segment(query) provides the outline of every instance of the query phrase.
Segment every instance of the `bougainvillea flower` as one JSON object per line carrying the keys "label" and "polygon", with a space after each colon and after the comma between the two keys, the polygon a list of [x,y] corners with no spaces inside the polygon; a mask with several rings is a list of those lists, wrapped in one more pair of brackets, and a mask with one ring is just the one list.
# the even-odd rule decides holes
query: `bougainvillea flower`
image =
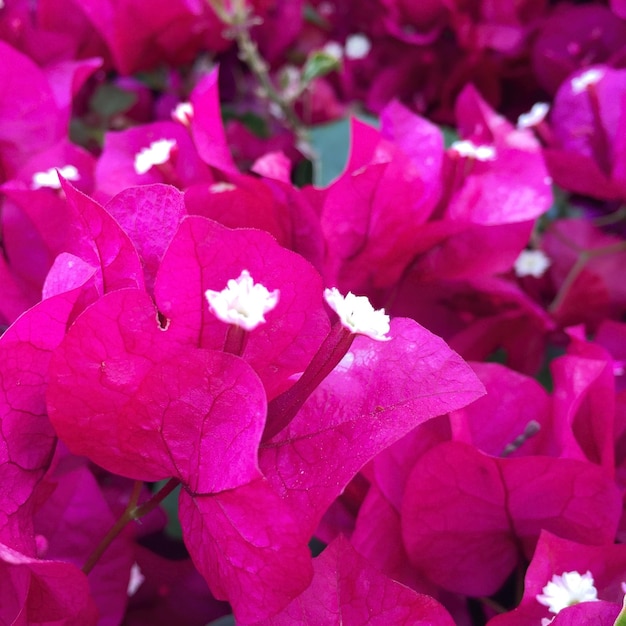
{"label": "bougainvillea flower", "polygon": [[120,192],[131,186],[158,183],[167,183],[183,189],[193,184],[213,182],[208,168],[199,158],[187,129],[180,124],[169,121],[151,123],[121,131],[106,133],[103,150],[96,168],[96,188],[95,197],[101,201],[107,201]]}
{"label": "bougainvillea flower", "polygon": [[606,233],[588,221],[581,219],[564,219],[554,222],[544,235],[543,248],[552,261],[549,274],[556,295],[549,306],[552,317],[562,326],[572,326],[583,322],[589,330],[593,330],[601,320],[608,317],[618,319],[626,309],[626,289],[621,278],[621,269],[626,259],[626,247],[620,237]]}
{"label": "bougainvillea flower", "polygon": [[221,37],[223,27],[208,3],[198,2],[189,3],[178,0],[174,2],[159,2],[148,7],[135,0],[96,2],[89,0],[76,6],[88,18],[93,28],[107,43],[116,68],[121,74],[130,74],[139,70],[149,70],[161,63],[183,63],[191,61],[201,48],[207,47],[214,51],[223,50],[229,43]]}
{"label": "bougainvillea flower", "polygon": [[[504,454],[514,456],[536,454],[538,444],[536,437],[530,436],[522,441],[518,439],[528,430],[530,424],[536,424],[535,429],[538,431],[549,423],[549,415],[550,407],[548,394],[537,381],[494,363],[473,363],[472,367],[487,390],[487,394],[470,405],[450,414],[450,422],[453,440],[465,442],[488,454],[499,456]],[[517,439],[519,445],[513,446]]]}
{"label": "bougainvillea flower", "polygon": [[404,128],[411,128],[412,148],[409,155],[374,129],[360,122],[353,121],[351,155],[345,173],[325,191],[320,220],[326,243],[325,276],[328,283],[335,284],[344,292],[364,293],[376,287],[385,287],[395,282],[414,255],[415,242],[420,226],[429,216],[438,198],[438,166],[441,162],[443,142],[440,132],[429,123],[410,114],[397,104],[387,114],[391,127],[390,134],[402,134]]}
{"label": "bougainvillea flower", "polygon": [[591,65],[618,61],[623,50],[626,36],[626,25],[612,14],[610,10],[598,4],[577,6],[561,3],[554,7],[553,13],[541,22],[532,52],[533,71],[540,85],[553,95],[568,76]]}
{"label": "bougainvillea flower", "polygon": [[[113,217],[132,241],[142,263],[146,288],[150,294],[152,292],[158,268],[165,253],[175,234],[182,219],[187,214],[183,194],[170,185],[154,184],[128,188],[118,194],[107,203],[105,208]],[[158,220],[153,219],[155,215],[159,216]]]}
{"label": "bougainvillea flower", "polygon": [[19,626],[28,626],[32,624],[61,624],[65,626],[95,626],[98,622],[98,611],[90,595],[87,577],[72,564],[59,561],[42,560],[27,556],[0,543],[0,574],[3,582],[0,588],[0,618],[4,623]]}
{"label": "bougainvillea flower", "polygon": [[215,597],[228,600],[239,623],[245,623],[273,615],[283,608],[309,584],[312,574],[311,556],[307,544],[310,535],[300,522],[299,517],[276,493],[265,479],[260,478],[245,485],[220,493],[192,496],[185,490],[181,491],[179,514],[186,544],[197,568],[207,581]]}
{"label": "bougainvillea flower", "polygon": [[[102,298],[77,319],[56,354],[51,370],[53,377],[48,388],[49,416],[58,434],[74,453],[84,455],[113,472],[135,479],[155,481],[174,476],[183,481],[192,491],[202,493],[218,491],[245,483],[257,476],[256,453],[265,419],[265,394],[258,378],[244,361],[231,355],[191,347],[182,353],[183,345],[159,326],[155,308],[146,294],[136,290],[119,290]],[[128,345],[125,338],[130,335],[136,338],[134,345]],[[217,440],[224,444],[216,447]]]}
{"label": "bougainvillea flower", "polygon": [[[129,599],[127,611],[124,618],[128,626],[169,626],[176,624],[187,626],[205,626],[208,619],[216,619],[230,612],[228,605],[214,599],[210,593],[206,583],[194,566],[190,559],[173,560],[165,558],[137,544],[135,548],[136,562],[145,579]],[[186,598],[183,603],[181,597]]]}
{"label": "bougainvillea flower", "polygon": [[570,76],[561,86],[555,97],[550,117],[555,143],[544,152],[550,172],[556,183],[568,190],[600,199],[623,199],[626,195],[626,147],[624,140],[626,121],[622,113],[622,105],[626,92],[626,70],[617,70],[605,65],[596,65]]}
{"label": "bougainvillea flower", "polygon": [[57,72],[49,76],[30,59],[4,42],[0,40],[0,56],[4,59],[0,73],[0,84],[5,95],[0,106],[0,117],[3,121],[0,137],[0,180],[10,179],[31,157],[34,152],[42,151],[50,147],[67,135],[72,98],[86,79],[99,67],[100,63],[93,60],[67,64],[58,68]]}
{"label": "bougainvillea flower", "polygon": [[403,535],[408,553],[413,563],[432,580],[448,590],[471,595],[490,595],[499,589],[522,555],[530,558],[542,528],[572,540],[598,545],[611,543],[614,539],[622,507],[619,490],[604,470],[588,462],[544,457],[495,458],[484,455],[468,444],[448,442],[431,449],[417,461],[407,483],[401,514]]}
{"label": "bougainvillea flower", "polygon": [[349,352],[306,402],[293,421],[274,437],[263,443],[260,452],[261,469],[276,490],[299,512],[301,524],[312,533],[324,512],[357,472],[380,451],[426,420],[468,403],[482,394],[482,387],[466,364],[439,339],[410,320],[398,318],[392,322],[389,341],[374,341],[366,336],[356,336]]}
{"label": "bougainvillea flower", "polygon": [[230,279],[236,279],[244,269],[269,291],[280,290],[280,298],[275,308],[267,314],[266,322],[254,330],[248,338],[243,358],[251,364],[265,385],[269,400],[290,384],[289,378],[303,371],[327,334],[330,326],[323,303],[321,278],[310,264],[298,255],[279,246],[271,236],[264,232],[250,229],[228,229],[210,220],[195,215],[184,219],[164,257],[156,280],[155,293],[158,309],[169,321],[168,333],[178,337],[179,341],[200,347],[221,350],[230,326],[214,317],[205,301],[200,307],[198,299],[208,290],[221,291]]}
{"label": "bougainvillea flower", "polygon": [[[85,563],[95,547],[115,523],[115,517],[94,477],[85,464],[79,464],[75,458],[68,455],[44,478],[52,492],[34,516],[34,526],[38,542],[38,556],[45,559],[68,562],[80,567]],[[131,568],[134,562],[134,542],[135,526],[127,526],[124,532],[110,545],[88,577],[92,597],[99,611],[101,626],[113,626],[120,623],[124,615],[129,595],[128,591]]]}
{"label": "bougainvillea flower", "polygon": [[[551,619],[557,613],[559,619],[551,623],[582,624],[601,624],[608,623],[612,626],[624,594],[622,587],[626,565],[626,547],[622,545],[585,545],[559,537],[547,531],[542,531],[530,564],[526,573],[523,596],[518,607],[509,613],[493,618],[488,626],[520,626],[532,623],[540,623],[542,619]],[[565,616],[571,613],[565,606],[570,604],[577,587],[584,592],[579,610],[580,622],[566,620]],[[563,602],[558,601],[550,587],[546,593],[546,587],[555,579],[562,590],[559,594]],[[605,622],[601,617],[605,614],[613,615],[613,621]],[[592,599],[594,595],[598,598],[587,605],[586,600]],[[566,572],[570,581],[564,580]],[[550,595],[545,601],[540,598]],[[586,615],[589,621],[582,621]],[[593,589],[588,585],[593,581]],[[594,616],[598,621],[591,621]]]}
{"label": "bougainvillea flower", "polygon": [[36,488],[49,466],[55,446],[55,434],[46,416],[45,391],[51,353],[58,345],[65,333],[66,324],[80,292],[76,290],[43,301],[20,317],[0,338],[0,348],[4,356],[0,363],[1,396],[0,401],[0,495],[0,538],[3,543],[27,555],[34,555],[34,533],[32,529],[32,513],[36,498]]}
{"label": "bougainvillea flower", "polygon": [[380,573],[358,554],[344,537],[339,537],[328,546],[314,562],[314,576],[310,586],[279,614],[268,620],[255,622],[254,626],[289,626],[293,624],[323,624],[327,625],[356,624],[371,626],[383,626],[389,624],[420,626],[435,624],[439,626],[453,626],[454,622],[445,609],[431,597],[417,593]]}

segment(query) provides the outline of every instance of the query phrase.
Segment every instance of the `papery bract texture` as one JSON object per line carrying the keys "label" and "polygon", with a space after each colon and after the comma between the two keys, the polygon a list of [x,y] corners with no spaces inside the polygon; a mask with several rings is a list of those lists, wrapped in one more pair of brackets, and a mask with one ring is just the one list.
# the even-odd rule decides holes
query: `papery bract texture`
{"label": "papery bract texture", "polygon": [[391,326],[390,341],[377,342],[363,336],[357,337],[345,357],[316,390],[290,424],[273,438],[263,444],[260,453],[260,467],[277,491],[290,501],[299,514],[303,525],[313,531],[322,514],[360,468],[382,450],[426,420],[464,405],[481,396],[484,390],[469,367],[439,339],[409,319],[394,319]]}
{"label": "papery bract texture", "polygon": [[155,287],[156,302],[160,312],[170,321],[168,331],[180,341],[206,348],[222,350],[229,325],[219,320],[211,313],[207,304],[199,301],[208,288],[218,292],[226,287],[228,280],[237,278],[243,270],[248,270],[253,279],[270,291],[280,290],[278,305],[267,315],[266,322],[250,333],[242,356],[255,369],[265,386],[269,399],[284,389],[290,377],[303,371],[329,330],[328,315],[323,307],[321,278],[314,268],[300,256],[283,248],[267,233],[251,229],[228,229],[210,220],[195,215],[184,219],[161,264]]}
{"label": "papery bract texture", "polygon": [[[523,597],[518,607],[506,614],[495,617],[489,622],[489,626],[524,626],[531,623],[539,623],[541,619],[554,617],[547,607],[537,601],[537,596],[542,594],[544,586],[556,575],[572,571],[582,573],[588,571],[592,574],[599,602],[584,603],[578,613],[570,613],[570,609],[564,609],[557,615],[567,624],[590,623],[603,625],[606,621],[590,622],[592,615],[601,620],[604,614],[616,615],[623,597],[622,583],[626,569],[626,546],[610,544],[600,546],[585,545],[564,539],[546,531],[542,531],[531,562],[526,573]],[[581,622],[569,621],[572,616],[579,616]],[[589,622],[583,621],[587,615]]]}
{"label": "papery bract texture", "polygon": [[214,596],[230,601],[238,622],[253,622],[278,612],[308,585],[312,575],[311,558],[307,543],[309,536],[298,519],[264,479],[260,478],[246,485],[217,494],[192,497],[185,491],[181,492],[179,513],[185,542],[197,568],[206,579]]}
{"label": "papery bract texture", "polygon": [[34,553],[34,536],[32,528],[32,494],[50,464],[56,442],[55,434],[46,414],[45,391],[48,380],[48,369],[52,352],[62,340],[68,318],[79,294],[79,289],[41,302],[21,316],[0,338],[0,349],[3,355],[0,361],[0,540],[5,544],[26,554]]}
{"label": "papery bract texture", "polygon": [[0,619],[3,623],[18,626],[30,626],[34,624],[57,624],[61,626],[95,626],[98,622],[98,613],[95,605],[89,594],[88,578],[75,566],[68,563],[30,558],[0,543],[0,574],[2,581],[0,588]]}
{"label": "papery bract texture", "polygon": [[323,624],[329,626],[340,626],[346,624],[369,626],[386,626],[390,624],[401,626],[453,626],[454,622],[445,609],[433,598],[418,593],[376,571],[364,558],[359,555],[344,537],[339,537],[330,544],[314,562],[314,575],[311,585],[280,614],[267,620],[256,622],[253,626],[290,626],[294,624]]}
{"label": "papery bract texture", "polygon": [[106,209],[117,221],[133,243],[142,261],[146,286],[147,290],[152,290],[159,265],[178,228],[180,222],[187,213],[182,193],[173,187],[159,184],[128,188],[117,195],[106,205]]}
{"label": "papery bract texture", "polygon": [[[34,516],[34,525],[38,543],[43,546],[38,552],[38,556],[50,560],[64,561],[81,567],[101,540],[115,523],[115,517],[98,484],[86,464],[80,464],[75,457],[67,454],[45,478],[52,493]],[[99,560],[97,566],[89,574],[88,579],[91,595],[99,611],[99,626],[118,626],[124,615],[128,598],[128,584],[135,551],[134,537],[136,526],[128,526],[113,542]]]}
{"label": "papery bract texture", "polygon": [[48,391],[48,412],[57,432],[74,453],[84,455],[111,471],[136,479],[154,481],[177,476],[192,492],[207,493],[232,488],[257,476],[256,454],[265,419],[266,403],[264,391],[256,375],[244,361],[232,355],[190,347],[186,350],[159,325],[156,311],[146,293],[133,290],[120,290],[102,298],[79,317],[55,354]]}
{"label": "papery bract texture", "polygon": [[491,595],[502,585],[522,554],[531,555],[542,528],[570,539],[593,544],[612,543],[621,512],[621,498],[615,484],[601,468],[586,462],[535,456],[506,459],[490,457],[465,444],[449,441],[433,448],[418,460],[408,480],[401,512],[405,545],[413,563],[433,580],[448,590],[473,595]]}

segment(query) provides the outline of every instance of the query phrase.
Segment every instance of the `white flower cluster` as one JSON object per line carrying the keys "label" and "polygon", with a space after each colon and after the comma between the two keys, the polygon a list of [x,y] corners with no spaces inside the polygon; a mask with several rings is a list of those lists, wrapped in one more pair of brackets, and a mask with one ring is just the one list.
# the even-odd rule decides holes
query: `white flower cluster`
{"label": "white flower cluster", "polygon": [[548,608],[550,612],[557,614],[567,607],[584,602],[598,601],[597,590],[594,585],[594,580],[590,570],[582,575],[575,571],[570,572],[565,572],[561,575],[554,575],[543,589],[543,593],[536,596],[537,601]]}
{"label": "white flower cluster", "polygon": [[166,163],[170,159],[171,152],[176,145],[176,140],[161,139],[153,142],[147,147],[138,152],[135,156],[134,163],[135,172],[140,175],[147,173],[154,165],[158,165]]}
{"label": "white flower cluster", "polygon": [[[46,171],[35,172],[32,177],[31,185],[32,189],[46,188],[57,189],[61,188],[59,177],[57,174],[57,168],[51,168]],[[58,168],[58,173],[67,180],[76,181],[80,179],[79,173],[76,167],[72,165],[65,165],[65,166]]]}
{"label": "white flower cluster", "polygon": [[336,288],[324,290],[324,297],[329,306],[337,313],[343,326],[352,333],[365,335],[375,340],[384,341],[391,339],[386,336],[390,329],[390,317],[382,310],[375,310],[366,296],[355,296],[350,291],[344,298]]}
{"label": "white flower cluster", "polygon": [[211,311],[217,318],[226,323],[235,325],[247,331],[253,331],[259,324],[266,322],[264,314],[274,309],[278,302],[280,293],[278,289],[271,292],[261,284],[255,284],[248,270],[243,270],[238,278],[228,280],[226,288],[220,291],[207,290],[205,294]]}
{"label": "white flower cluster", "polygon": [[496,159],[496,152],[494,146],[482,145],[477,145],[469,140],[454,141],[450,146],[450,150],[456,152],[462,156],[473,158],[479,161],[490,161]]}
{"label": "white flower cluster", "polygon": [[514,269],[515,273],[518,277],[531,276],[538,278],[542,276],[551,264],[550,260],[542,250],[523,250],[514,263]]}

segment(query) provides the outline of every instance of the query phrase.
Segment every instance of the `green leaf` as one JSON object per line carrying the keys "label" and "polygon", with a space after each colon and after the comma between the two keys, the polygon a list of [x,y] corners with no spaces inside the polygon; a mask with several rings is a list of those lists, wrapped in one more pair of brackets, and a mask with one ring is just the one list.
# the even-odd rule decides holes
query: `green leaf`
{"label": "green leaf", "polygon": [[340,68],[341,62],[338,58],[322,50],[318,50],[311,53],[308,57],[302,71],[302,81],[306,84],[310,83],[313,79],[324,76]]}
{"label": "green leaf", "polygon": [[443,135],[445,148],[449,148],[454,142],[459,140],[459,136],[457,132],[454,128],[445,126],[441,126],[440,129]]}
{"label": "green leaf", "polygon": [[127,91],[111,84],[102,84],[97,88],[90,101],[90,108],[102,118],[106,119],[128,110],[137,102],[137,96],[134,92]]}
{"label": "green leaf", "polygon": [[226,615],[211,622],[205,626],[237,626],[233,615]]}
{"label": "green leaf", "polygon": [[[332,123],[315,126],[310,129],[310,142],[315,154],[313,179],[316,186],[323,187],[327,186],[343,172],[348,159],[350,140],[350,124],[349,119],[345,118]],[[373,126],[378,128],[378,119],[372,116],[360,113],[355,116]]]}

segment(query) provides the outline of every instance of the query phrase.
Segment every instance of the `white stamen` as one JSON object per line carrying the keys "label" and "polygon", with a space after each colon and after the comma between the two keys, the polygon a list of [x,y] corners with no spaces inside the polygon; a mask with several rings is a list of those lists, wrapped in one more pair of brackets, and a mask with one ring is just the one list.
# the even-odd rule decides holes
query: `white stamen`
{"label": "white stamen", "polygon": [[334,41],[330,41],[325,44],[322,50],[329,56],[334,57],[338,62],[342,59],[344,53],[344,49],[338,42]]}
{"label": "white stamen", "polygon": [[131,567],[129,581],[127,589],[127,595],[130,597],[134,595],[143,583],[145,581],[145,577],[142,573],[138,563],[135,562]]}
{"label": "white stamen", "polygon": [[450,149],[465,157],[470,157],[480,161],[490,161],[496,159],[496,152],[493,146],[482,145],[478,146],[469,140],[465,140],[461,141],[456,141],[451,144]]}
{"label": "white stamen", "polygon": [[172,149],[177,145],[175,140],[162,139],[157,141],[152,142],[148,147],[143,149],[135,155],[134,166],[135,172],[140,175],[147,173],[154,165],[158,165],[166,163],[170,157]]}
{"label": "white stamen", "polygon": [[231,191],[236,190],[236,186],[230,183],[224,182],[218,182],[210,185],[209,190],[211,193],[223,193]]}
{"label": "white stamen", "polygon": [[172,119],[188,127],[193,119],[194,112],[192,104],[189,102],[179,102],[171,114]]}
{"label": "white stamen", "polygon": [[265,322],[264,314],[274,309],[278,302],[280,293],[278,289],[270,292],[261,284],[255,284],[248,270],[243,270],[238,278],[228,280],[226,288],[221,291],[206,290],[205,294],[211,311],[217,318],[228,324],[233,324],[251,332],[260,324]]}
{"label": "white stamen", "polygon": [[532,128],[542,122],[548,114],[550,107],[548,103],[541,102],[535,103],[529,112],[522,114],[518,117],[517,128],[520,129]]}
{"label": "white stamen", "polygon": [[336,288],[324,290],[324,297],[329,306],[337,313],[344,328],[355,334],[362,334],[379,341],[386,341],[391,338],[386,336],[390,329],[390,319],[383,309],[375,310],[366,296],[355,296],[350,291],[344,298]]}
{"label": "white stamen", "polygon": [[[32,177],[31,187],[34,189],[45,188],[60,189],[61,185],[57,173],[57,169],[53,168],[46,171],[35,172]],[[59,174],[68,180],[75,181],[80,179],[79,173],[76,167],[72,165],[66,165],[58,169]]]}
{"label": "white stamen", "polygon": [[571,79],[571,85],[573,93],[578,94],[586,90],[588,86],[597,83],[604,75],[604,70],[597,68],[591,68],[578,76]]}
{"label": "white stamen", "polygon": [[349,59],[355,60],[365,58],[371,50],[371,41],[363,34],[353,34],[348,37],[345,44],[345,56]]}
{"label": "white stamen", "polygon": [[514,266],[515,274],[519,277],[532,276],[539,279],[545,272],[551,264],[551,261],[542,250],[523,250],[515,261]]}
{"label": "white stamen", "polygon": [[597,594],[597,590],[594,585],[594,580],[590,570],[582,575],[575,571],[570,572],[565,572],[561,575],[553,575],[552,579],[543,589],[543,594],[536,596],[537,601],[548,608],[550,612],[557,614],[567,607],[584,602],[598,601]]}

